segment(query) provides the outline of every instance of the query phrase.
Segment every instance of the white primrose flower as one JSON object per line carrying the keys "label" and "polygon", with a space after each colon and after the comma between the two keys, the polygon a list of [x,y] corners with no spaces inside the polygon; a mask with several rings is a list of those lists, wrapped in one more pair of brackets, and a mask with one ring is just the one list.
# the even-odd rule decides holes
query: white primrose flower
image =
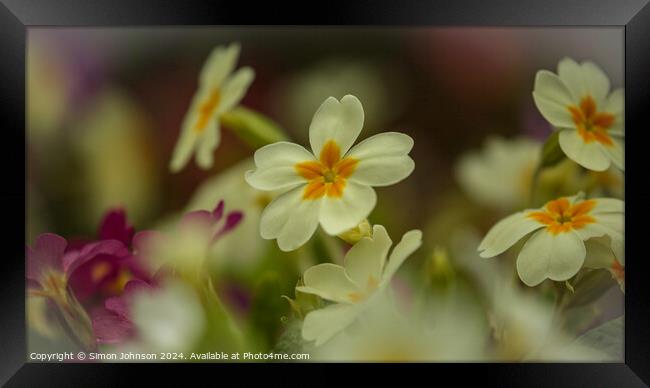
{"label": "white primrose flower", "polygon": [[624,105],[624,95],[622,87],[610,93],[610,81],[598,66],[590,62],[576,63],[573,59],[565,58],[558,63],[558,74],[543,69],[536,74],[533,96],[536,105],[542,115],[559,131],[559,144],[564,153],[571,159],[586,168],[597,171],[604,171],[612,164],[624,170],[624,125],[623,121]]}
{"label": "white primrose flower", "polygon": [[479,246],[480,256],[486,258],[493,257],[502,253],[523,238],[529,236],[517,258],[517,271],[522,281],[529,286],[535,286],[547,278],[557,281],[564,281],[575,275],[584,264],[587,253],[585,241],[593,237],[609,236],[610,246],[616,257],[623,257],[623,236],[624,202],[618,199],[607,198],[583,199],[581,195],[571,197],[565,197],[550,201],[540,209],[530,209],[510,215],[496,224],[487,234]]}
{"label": "white primrose flower", "polygon": [[364,237],[346,253],[343,266],[327,263],[316,265],[306,270],[303,277],[304,286],[295,287],[300,292],[314,294],[334,303],[324,308],[310,312],[305,318],[302,330],[303,339],[310,341],[315,340],[315,345],[319,346],[352,323],[359,314],[372,304],[373,298],[382,294],[401,265],[421,244],[422,233],[418,230],[413,230],[406,233],[387,258],[392,242],[383,226],[375,224],[372,237]]}
{"label": "white primrose flower", "polygon": [[189,110],[184,119],[180,136],[176,144],[170,164],[170,171],[177,172],[184,168],[195,151],[197,165],[203,169],[209,169],[213,164],[213,153],[220,141],[219,117],[233,108],[241,101],[254,78],[254,71],[248,67],[244,67],[233,73],[240,51],[240,44],[232,43],[228,47],[222,46],[216,47],[212,52],[204,65],[199,78],[199,87],[194,97]]}
{"label": "white primrose flower", "polygon": [[190,287],[180,282],[173,282],[151,292],[139,293],[135,295],[131,312],[132,320],[138,334],[134,343],[128,344],[141,352],[178,352],[190,350],[200,338],[206,327],[206,318],[204,310],[197,295]]}
{"label": "white primrose flower", "polygon": [[449,301],[437,300],[427,303],[417,311],[404,312],[396,308],[394,301],[387,296],[379,299],[359,316],[355,325],[335,336],[325,344],[314,349],[311,353],[314,361],[393,362],[457,361],[476,361],[485,359],[484,349],[487,342],[487,327],[484,323],[483,312],[473,302],[454,292]]}
{"label": "white primrose flower", "polygon": [[364,114],[360,101],[352,95],[346,95],[339,101],[332,97],[327,98],[314,115],[309,130],[311,152],[299,145],[287,142],[279,142],[265,146],[256,151],[254,158],[257,169],[247,172],[246,180],[254,188],[267,191],[278,190],[284,191],[265,208],[261,218],[260,227],[261,236],[266,239],[276,239],[281,250],[288,251],[296,249],[309,240],[319,223],[328,234],[336,235],[354,227],[369,215],[376,203],[376,193],[372,187],[392,185],[408,177],[414,169],[414,162],[408,155],[413,146],[413,139],[406,134],[390,132],[375,135],[352,147],[363,126]]}
{"label": "white primrose flower", "polygon": [[499,137],[491,137],[486,142],[482,150],[469,152],[461,157],[456,168],[456,177],[463,188],[473,200],[484,205],[504,210],[516,208],[528,199],[534,171],[539,161],[542,144],[532,139],[525,138],[507,139]]}

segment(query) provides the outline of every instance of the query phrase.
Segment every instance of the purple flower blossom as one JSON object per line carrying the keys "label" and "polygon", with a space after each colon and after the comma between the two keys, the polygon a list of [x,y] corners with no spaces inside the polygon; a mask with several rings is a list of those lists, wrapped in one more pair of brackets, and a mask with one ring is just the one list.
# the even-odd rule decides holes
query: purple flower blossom
{"label": "purple flower blossom", "polygon": [[57,293],[65,291],[70,277],[80,266],[100,256],[125,257],[129,256],[128,250],[121,242],[114,240],[108,240],[90,243],[77,250],[66,252],[67,242],[63,237],[50,233],[46,233],[39,236],[32,247],[26,246],[27,266],[27,277],[30,288],[36,289],[48,296],[53,296]]}
{"label": "purple flower blossom", "polygon": [[221,200],[212,212],[204,210],[194,211],[188,213],[183,216],[180,222],[181,228],[192,225],[201,225],[211,229],[213,229],[211,244],[213,244],[222,236],[233,230],[243,219],[243,213],[239,211],[232,211],[225,215],[225,221],[220,225],[221,220],[224,219],[224,211],[225,205],[223,200]]}
{"label": "purple flower blossom", "polygon": [[131,338],[135,335],[135,328],[130,316],[130,306],[135,295],[141,292],[149,292],[153,289],[151,285],[141,280],[132,280],[125,286],[124,291],[121,296],[108,298],[105,302],[103,307],[98,308],[93,311],[91,319],[93,328],[97,342],[103,344],[114,344],[121,343]]}
{"label": "purple flower blossom", "polygon": [[[90,305],[111,296],[119,295],[128,281],[132,279],[150,280],[150,276],[144,264],[136,257],[128,252],[123,255],[114,255],[108,254],[98,255],[82,264],[71,274],[69,283],[77,298],[85,304]],[[121,209],[114,209],[106,213],[100,225],[98,233],[100,240],[113,241],[118,241],[126,248],[130,247],[135,233],[134,227],[128,223],[125,211]],[[88,245],[81,245],[83,249]]]}

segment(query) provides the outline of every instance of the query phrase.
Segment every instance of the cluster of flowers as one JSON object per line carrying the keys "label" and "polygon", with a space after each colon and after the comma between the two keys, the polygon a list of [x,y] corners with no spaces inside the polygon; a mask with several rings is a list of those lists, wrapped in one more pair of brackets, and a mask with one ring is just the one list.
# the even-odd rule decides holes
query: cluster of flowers
{"label": "cluster of flowers", "polygon": [[[143,314],[138,318],[133,315],[134,311],[153,310],[159,303],[163,309],[170,306],[163,302],[167,296],[163,286],[169,284],[179,277],[176,267],[171,267],[164,260],[175,253],[168,250],[169,246],[179,247],[178,238],[192,238],[191,244],[185,246],[206,250],[222,236],[236,227],[242,217],[241,212],[234,211],[224,214],[224,204],[221,200],[213,212],[201,211],[190,212],[184,215],[173,235],[150,231],[135,232],[134,228],[128,223],[124,209],[118,209],[108,212],[101,223],[98,239],[94,241],[68,241],[59,235],[48,233],[38,236],[33,246],[26,249],[28,292],[29,297],[46,297],[53,318],[80,347],[87,350],[96,350],[99,344],[118,344],[125,343],[139,336],[150,337],[151,330],[136,330],[135,322],[145,322],[139,327],[154,328],[157,323],[147,324],[153,317],[149,314]],[[168,333],[162,336],[154,335],[154,341],[164,342]]]}
{"label": "cluster of flowers", "polygon": [[[422,245],[422,231],[411,230],[394,246],[386,228],[366,221],[378,202],[374,187],[390,186],[408,178],[416,166],[409,155],[415,142],[409,135],[390,131],[372,136],[354,145],[364,125],[364,110],[358,98],[349,94],[340,99],[328,97],[315,113],[309,127],[310,149],[287,141],[271,142],[255,151],[252,168],[240,175],[254,191],[267,193],[263,211],[254,219],[262,239],[275,240],[281,252],[295,251],[309,243],[319,226],[326,235],[339,237],[347,243],[345,256],[339,265],[334,259],[307,268],[295,289],[296,299],[288,299],[300,322],[301,337],[325,358],[338,356],[322,345],[335,343],[351,349],[359,338],[385,345],[396,339],[416,350],[417,357],[432,359],[440,347],[462,359],[462,349],[475,347],[476,342],[446,346],[448,329],[467,319],[466,312],[447,309],[447,320],[439,318],[434,330],[421,330],[428,318],[416,320],[396,306],[391,282],[403,262]],[[62,324],[84,348],[95,348],[99,343],[137,347],[136,339],[158,349],[181,350],[189,342],[210,341],[211,336],[191,336],[209,326],[227,325],[234,348],[242,344],[237,331],[214,290],[213,281],[206,269],[206,258],[216,241],[242,223],[242,211],[225,212],[223,200],[213,211],[199,210],[184,215],[172,233],[142,232],[135,234],[121,211],[109,212],[101,226],[99,241],[73,244],[54,234],[42,234],[27,252],[30,295],[48,297]],[[523,240],[515,268],[522,282],[533,288],[547,279],[564,283],[585,267],[610,269],[622,281],[624,261],[623,242],[623,200],[601,197],[589,198],[582,192],[553,199],[541,207],[524,209],[496,223],[478,246],[481,257],[496,257]],[[535,170],[532,180],[565,156],[587,169],[602,173],[613,165],[623,171],[623,91],[610,92],[609,80],[595,64],[561,60],[557,74],[541,70],[536,77],[533,96],[538,109],[556,130],[543,147],[524,142],[527,151],[520,153]],[[219,123],[239,104],[255,75],[249,67],[233,71],[239,55],[238,44],[215,48],[199,76],[200,85],[186,117],[169,167],[174,173],[184,168],[195,152],[197,166],[207,169],[213,165],[213,154],[220,141]],[[460,182],[499,203],[503,181],[483,171],[496,162],[474,155],[461,162]],[[527,300],[500,289],[498,309],[514,300],[513,305],[530,310]],[[491,158],[513,166],[512,153],[495,149],[504,145],[494,143]],[[367,328],[348,338],[353,326],[365,322]],[[503,180],[518,181],[511,166]],[[379,352],[371,353],[356,354],[360,358],[373,359]],[[512,198],[515,188],[504,194]]]}

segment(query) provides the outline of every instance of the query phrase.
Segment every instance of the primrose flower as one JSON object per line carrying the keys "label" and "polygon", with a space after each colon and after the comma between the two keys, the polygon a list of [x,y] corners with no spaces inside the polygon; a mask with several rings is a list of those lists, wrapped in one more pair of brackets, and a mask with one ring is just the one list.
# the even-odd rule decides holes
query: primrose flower
{"label": "primrose flower", "polygon": [[186,351],[192,348],[201,337],[207,325],[207,319],[205,311],[195,291],[184,283],[180,282],[171,282],[152,292],[140,292],[134,294],[130,309],[131,319],[136,332],[135,345],[140,347],[142,351],[162,352],[169,351]]}
{"label": "primrose flower", "polygon": [[280,142],[268,145],[256,151],[254,158],[257,169],[247,172],[246,179],[249,184],[257,189],[270,191],[275,190],[285,191],[267,206],[262,215],[260,225],[261,236],[266,239],[277,239],[279,248],[284,251],[294,250],[303,245],[313,234],[319,223],[328,234],[337,235],[356,226],[369,215],[376,203],[376,194],[372,186],[387,186],[398,182],[410,175],[414,168],[414,162],[408,155],[413,145],[413,139],[405,134],[390,132],[375,135],[352,147],[363,126],[364,114],[360,101],[352,95],[346,95],[339,101],[332,97],[326,99],[315,114],[309,129],[311,152],[299,145],[287,142]]}
{"label": "primrose flower", "polygon": [[244,219],[230,233],[223,235],[210,251],[210,258],[214,266],[244,269],[256,264],[264,255],[264,251],[270,246],[270,242],[261,238],[259,232],[259,223],[262,212],[266,205],[272,200],[274,193],[259,191],[250,186],[244,178],[246,172],[254,167],[253,157],[251,157],[206,180],[203,184],[196,189],[185,210],[190,211],[209,208],[214,205],[214,198],[222,198],[230,208],[240,209]]}
{"label": "primrose flower", "polygon": [[356,324],[344,332],[340,333],[311,353],[316,361],[398,362],[447,361],[477,361],[485,358],[484,350],[487,337],[487,331],[483,323],[482,311],[472,306],[470,300],[454,295],[453,303],[427,302],[418,312],[413,311],[404,313],[394,307],[391,298],[384,297],[380,299],[359,316]]}
{"label": "primrose flower", "polygon": [[247,66],[232,73],[239,56],[240,44],[232,43],[228,47],[220,46],[214,49],[207,60],[201,72],[199,80],[199,88],[194,97],[189,110],[184,119],[180,136],[174,150],[170,165],[171,172],[177,172],[184,168],[195,151],[197,165],[203,169],[209,169],[213,164],[213,153],[220,141],[219,117],[233,108],[241,101],[254,78],[254,71]]}
{"label": "primrose flower", "polygon": [[347,252],[343,266],[327,263],[314,266],[306,270],[303,277],[304,286],[295,287],[297,291],[317,295],[324,299],[334,303],[322,309],[308,313],[304,321],[302,331],[303,338],[309,341],[316,340],[315,345],[319,346],[352,323],[360,312],[371,304],[373,297],[382,294],[401,265],[421,244],[422,233],[418,230],[413,230],[406,233],[392,251],[390,257],[386,260],[392,242],[383,226],[375,224],[372,238],[364,237]]}
{"label": "primrose flower", "polygon": [[522,281],[529,286],[535,286],[547,278],[557,281],[564,281],[574,276],[583,265],[587,254],[585,241],[594,237],[609,236],[612,250],[617,257],[623,257],[623,232],[624,202],[618,199],[606,198],[586,199],[580,194],[572,197],[564,197],[547,202],[542,209],[530,209],[510,215],[492,227],[479,246],[480,256],[486,258],[493,257],[502,253],[523,238],[529,236],[517,258],[517,271]]}
{"label": "primrose flower", "polygon": [[85,310],[80,304],[69,286],[70,275],[80,266],[96,257],[104,255],[122,257],[128,256],[129,252],[121,242],[114,240],[101,241],[88,244],[79,249],[66,252],[67,242],[64,238],[55,234],[47,233],[39,236],[33,246],[26,248],[28,290],[30,296],[44,297],[50,300],[63,319],[62,323],[75,341],[84,349],[90,350],[95,348],[96,344],[91,321]]}
{"label": "primrose flower", "polygon": [[[69,283],[76,297],[86,305],[100,299],[103,303],[103,298],[121,294],[125,285],[132,279],[140,279],[148,282],[151,277],[146,268],[146,263],[141,262],[142,258],[129,254],[124,255],[100,254],[81,264],[70,274]],[[125,248],[130,247],[135,230],[128,222],[124,209],[114,209],[106,213],[100,225],[98,236],[102,241],[113,240],[121,242]],[[79,249],[87,243],[77,243]],[[70,244],[67,249],[70,250]]]}
{"label": "primrose flower", "polygon": [[50,233],[40,234],[33,246],[26,249],[27,263],[27,276],[32,294],[49,297],[57,301],[65,295],[70,277],[79,267],[97,257],[105,255],[119,257],[127,257],[129,253],[125,246],[120,242],[115,240],[107,240],[87,244],[77,250],[65,251],[68,244],[63,237]]}
{"label": "primrose flower", "polygon": [[488,138],[481,151],[467,153],[459,160],[456,170],[456,176],[463,189],[470,195],[472,199],[482,204],[504,210],[514,208],[522,204],[528,199],[534,171],[539,161],[541,149],[541,143],[527,138],[506,139],[498,137]]}
{"label": "primrose flower", "polygon": [[185,214],[175,227],[173,233],[151,232],[139,232],[134,238],[134,244],[139,256],[143,256],[150,264],[161,266],[169,265],[178,270],[185,272],[190,272],[195,275],[200,271],[205,263],[210,249],[221,237],[234,229],[242,221],[243,214],[238,211],[225,212],[224,201],[220,201],[213,211],[200,210],[194,211]]}
{"label": "primrose flower", "polygon": [[141,280],[131,280],[124,288],[123,295],[107,298],[102,308],[95,309],[91,315],[93,330],[98,343],[107,344],[121,343],[135,336],[135,328],[131,316],[130,310],[135,294],[142,292],[149,292],[153,289],[149,284]]}
{"label": "primrose flower", "polygon": [[609,271],[614,279],[618,282],[620,287],[624,292],[625,284],[625,262],[623,256],[617,256],[611,248],[610,239],[607,235],[602,237],[593,238],[585,242],[588,252],[584,265],[585,267],[597,269],[604,269]]}
{"label": "primrose flower", "polygon": [[565,58],[559,62],[557,74],[544,70],[539,71],[536,76],[533,94],[534,101],[541,114],[559,131],[559,145],[567,156],[585,168],[597,171],[605,171],[611,163],[624,170],[624,129],[623,125],[624,101],[623,89],[619,88],[610,93],[610,81],[600,68],[591,62],[576,63],[573,59]]}

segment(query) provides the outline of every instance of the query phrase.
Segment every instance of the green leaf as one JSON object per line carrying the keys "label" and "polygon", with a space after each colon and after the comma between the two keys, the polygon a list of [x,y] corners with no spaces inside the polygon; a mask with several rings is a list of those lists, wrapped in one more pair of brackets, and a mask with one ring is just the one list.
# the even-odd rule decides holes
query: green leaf
{"label": "green leaf", "polygon": [[282,353],[289,354],[304,353],[305,349],[304,348],[305,343],[301,336],[302,321],[298,320],[292,320],[287,324],[286,328],[278,340],[272,351],[275,353]]}
{"label": "green leaf", "polygon": [[226,113],[221,116],[221,124],[229,129],[247,143],[255,148],[280,141],[288,140],[281,127],[272,120],[260,113],[240,106]]}
{"label": "green leaf", "polygon": [[553,166],[557,164],[565,158],[565,155],[561,148],[559,144],[559,130],[555,130],[548,138],[544,144],[542,150],[542,155],[540,164],[539,168],[549,167]]}
{"label": "green leaf", "polygon": [[588,347],[597,350],[613,360],[623,360],[624,319],[624,315],[604,323],[577,338],[574,342],[575,345]]}
{"label": "green leaf", "polygon": [[574,292],[566,308],[572,308],[585,305],[595,301],[600,298],[603,294],[616,284],[611,275],[607,270],[599,269],[594,269],[590,270],[586,270],[574,281],[573,286]]}
{"label": "green leaf", "polygon": [[[322,304],[321,298],[316,295],[304,293],[299,291],[295,288],[295,299],[292,299],[286,295],[282,295],[282,298],[286,300],[289,304],[291,308],[293,314],[295,318],[302,320],[309,312],[319,308]],[[295,287],[305,286],[301,278],[300,278]]]}

